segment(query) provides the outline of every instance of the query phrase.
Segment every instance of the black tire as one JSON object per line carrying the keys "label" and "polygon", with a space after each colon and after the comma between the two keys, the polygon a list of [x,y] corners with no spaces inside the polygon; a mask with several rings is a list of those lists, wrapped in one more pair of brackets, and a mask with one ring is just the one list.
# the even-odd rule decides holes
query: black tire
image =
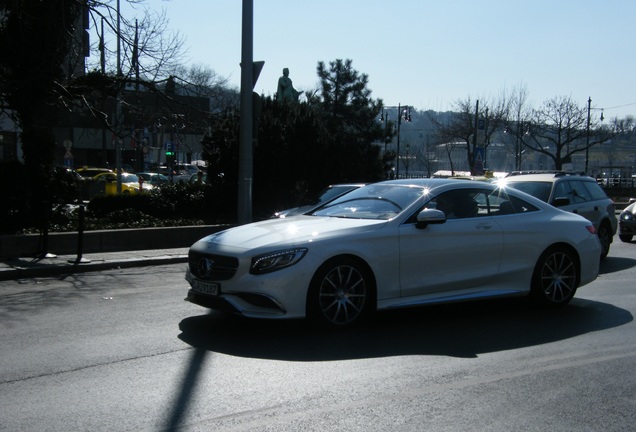
{"label": "black tire", "polygon": [[623,234],[619,234],[619,239],[623,242],[624,242],[628,243],[632,241],[633,237],[633,235]]}
{"label": "black tire", "polygon": [[374,295],[374,286],[373,279],[366,267],[354,259],[344,257],[329,261],[320,268],[313,277],[308,294],[308,312],[311,319],[324,326],[341,328],[351,326],[360,322],[368,315]]}
{"label": "black tire", "polygon": [[572,252],[565,249],[553,248],[545,251],[538,260],[533,273],[531,289],[531,295],[540,305],[551,307],[562,307],[569,303],[574,296],[579,283],[579,266],[578,261]]}
{"label": "black tire", "polygon": [[609,252],[612,241],[612,235],[608,226],[605,222],[599,228],[598,232],[598,236],[601,244],[601,259],[605,259]]}

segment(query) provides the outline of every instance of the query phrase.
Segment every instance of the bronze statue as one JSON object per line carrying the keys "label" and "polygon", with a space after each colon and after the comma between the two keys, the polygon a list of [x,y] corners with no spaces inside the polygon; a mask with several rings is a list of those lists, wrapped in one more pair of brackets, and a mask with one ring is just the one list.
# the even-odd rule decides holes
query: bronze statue
{"label": "bronze statue", "polygon": [[296,91],[293,86],[292,81],[289,77],[289,69],[284,67],[283,72],[283,76],[280,77],[278,81],[277,98],[277,102],[297,102],[299,97],[302,92]]}

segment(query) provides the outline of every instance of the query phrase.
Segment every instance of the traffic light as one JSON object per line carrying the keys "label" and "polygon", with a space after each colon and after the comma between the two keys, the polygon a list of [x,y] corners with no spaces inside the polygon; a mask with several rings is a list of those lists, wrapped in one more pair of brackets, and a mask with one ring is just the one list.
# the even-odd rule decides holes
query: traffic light
{"label": "traffic light", "polygon": [[174,165],[175,157],[175,152],[171,150],[166,150],[165,154],[166,160],[166,165],[171,167],[172,166]]}

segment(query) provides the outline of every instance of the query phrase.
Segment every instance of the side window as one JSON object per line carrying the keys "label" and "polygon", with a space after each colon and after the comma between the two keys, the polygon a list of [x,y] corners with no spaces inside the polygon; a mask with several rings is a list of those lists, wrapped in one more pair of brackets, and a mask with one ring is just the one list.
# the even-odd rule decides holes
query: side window
{"label": "side window", "polygon": [[489,214],[494,215],[506,215],[515,213],[515,209],[513,204],[510,200],[508,195],[503,188],[499,188],[489,195],[488,199],[489,205]]}
{"label": "side window", "polygon": [[589,193],[582,181],[573,180],[569,182],[572,190],[572,198],[571,202],[576,203],[583,203],[588,202],[593,200]]}
{"label": "side window", "polygon": [[427,204],[426,208],[434,208],[443,211],[448,219],[467,218],[478,216],[479,206],[475,199],[476,191],[467,189],[461,190],[462,189],[445,192],[434,198]]}
{"label": "side window", "polygon": [[512,195],[507,194],[503,188],[496,190],[488,196],[490,214],[494,216],[503,216],[513,214],[519,214],[537,211],[538,208],[524,200]]}
{"label": "side window", "polygon": [[554,193],[552,197],[552,203],[557,198],[568,198],[571,204],[575,202],[573,197],[571,188],[570,187],[570,183],[566,181],[560,181],[562,182],[557,182],[554,188]]}
{"label": "side window", "polygon": [[599,200],[603,200],[608,198],[604,190],[594,181],[585,181],[581,183],[585,188],[589,194],[592,200],[596,201]]}

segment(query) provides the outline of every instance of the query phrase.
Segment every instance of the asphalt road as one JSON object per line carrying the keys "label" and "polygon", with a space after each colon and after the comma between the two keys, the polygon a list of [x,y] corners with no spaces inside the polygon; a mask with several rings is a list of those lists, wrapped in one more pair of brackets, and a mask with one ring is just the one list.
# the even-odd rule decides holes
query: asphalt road
{"label": "asphalt road", "polygon": [[430,307],[380,314],[364,327],[344,332],[320,332],[300,321],[282,322],[246,320],[214,313],[185,302],[184,264],[77,274],[66,277],[1,282],[0,292],[0,431],[356,431],[632,431],[636,420],[636,331],[633,317],[636,311],[636,245],[615,241],[597,282],[580,289],[570,306],[558,311],[539,310],[517,300]]}

